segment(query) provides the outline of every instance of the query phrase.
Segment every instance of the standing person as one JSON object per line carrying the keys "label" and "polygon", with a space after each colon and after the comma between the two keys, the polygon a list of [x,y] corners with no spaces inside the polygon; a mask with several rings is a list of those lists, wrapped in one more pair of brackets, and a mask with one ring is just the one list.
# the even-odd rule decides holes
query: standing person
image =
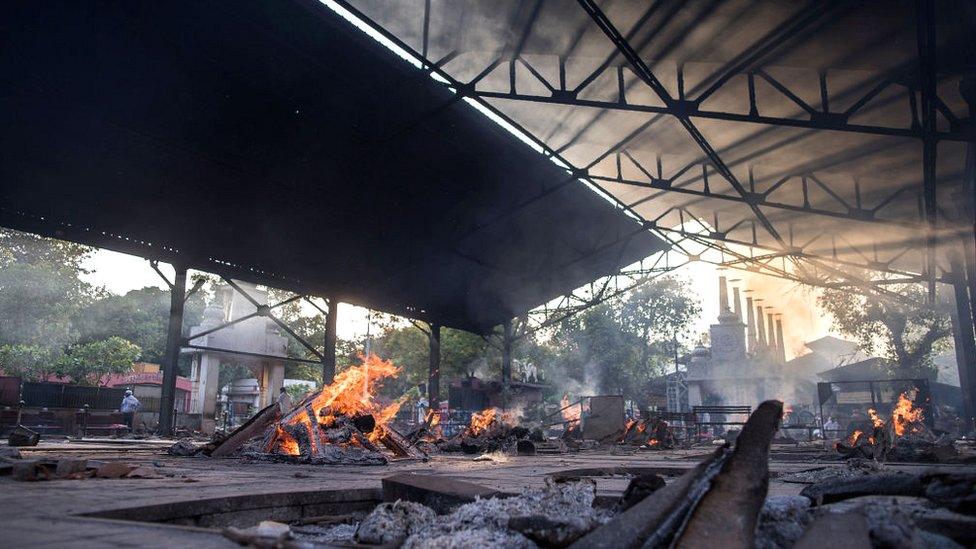
{"label": "standing person", "polygon": [[133,430],[134,414],[141,405],[138,399],[133,394],[132,390],[126,390],[125,395],[120,406],[120,412],[122,413],[124,422],[129,428],[131,433]]}
{"label": "standing person", "polygon": [[281,413],[284,414],[290,411],[293,407],[293,401],[289,393],[287,392],[284,386],[280,388],[278,400],[279,408]]}

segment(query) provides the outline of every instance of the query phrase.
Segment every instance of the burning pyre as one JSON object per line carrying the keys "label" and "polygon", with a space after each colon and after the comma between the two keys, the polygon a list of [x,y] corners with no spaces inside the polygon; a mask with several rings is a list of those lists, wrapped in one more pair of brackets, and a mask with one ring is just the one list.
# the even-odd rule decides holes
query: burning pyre
{"label": "burning pyre", "polygon": [[950,438],[938,437],[925,425],[923,409],[915,406],[916,391],[907,391],[900,394],[889,418],[882,418],[874,408],[868,409],[868,414],[871,424],[870,429],[855,429],[846,439],[836,443],[835,448],[840,454],[850,457],[862,457],[878,460],[891,459],[903,461],[940,461],[956,452]]}
{"label": "burning pyre", "polygon": [[623,433],[618,439],[617,443],[658,450],[674,448],[675,443],[674,436],[666,421],[652,416],[651,418],[631,419],[626,421]]}
{"label": "burning pyre", "polygon": [[286,414],[266,432],[261,443],[260,453],[288,460],[316,463],[346,463],[383,464],[387,462],[386,456],[380,451],[379,443],[399,457],[410,455],[411,445],[389,425],[402,405],[400,400],[383,406],[376,397],[377,391],[384,379],[395,377],[400,370],[394,365],[373,355],[361,358],[361,365],[351,367],[337,374],[333,383],[307,398]]}
{"label": "burning pyre", "polygon": [[537,433],[532,432],[527,428],[519,425],[519,416],[516,412],[500,410],[496,408],[489,408],[479,412],[473,413],[467,426],[455,436],[439,445],[440,450],[447,452],[455,452],[459,451],[470,454],[493,452],[501,450],[510,450],[516,447],[520,440],[525,440],[533,433],[535,440],[541,440],[541,430]]}

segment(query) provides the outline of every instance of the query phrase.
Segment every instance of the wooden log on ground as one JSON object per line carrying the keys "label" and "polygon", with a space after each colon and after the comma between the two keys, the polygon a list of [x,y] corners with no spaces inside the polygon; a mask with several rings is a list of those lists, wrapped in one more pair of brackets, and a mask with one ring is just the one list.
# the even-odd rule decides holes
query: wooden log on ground
{"label": "wooden log on ground", "polygon": [[[680,526],[692,503],[690,497],[696,491],[706,490],[710,481],[718,472],[732,452],[726,447],[720,447],[708,458],[670,484],[655,492],[653,496],[644,499],[626,511],[617,515],[606,524],[594,530],[570,546],[575,549],[625,549],[642,547],[646,541],[661,529],[674,529]],[[662,533],[659,537],[669,537]]]}
{"label": "wooden log on ground", "polygon": [[263,409],[256,414],[244,424],[233,432],[211,452],[210,457],[220,457],[229,455],[237,450],[252,438],[263,435],[280,417],[280,409],[277,402]]}
{"label": "wooden log on ground", "polygon": [[782,402],[769,401],[762,404],[750,418],[739,438],[735,451],[721,446],[707,459],[673,483],[660,489],[573,544],[573,548],[699,547],[720,547],[751,548],[759,512],[765,499],[768,483],[768,454],[771,441],[778,428],[782,413]]}
{"label": "wooden log on ground", "polygon": [[748,549],[753,547],[757,521],[768,491],[769,479],[768,462],[771,442],[779,427],[783,410],[783,402],[770,400],[762,403],[749,418],[737,440],[733,453],[695,509],[677,542],[677,546],[700,547],[711,546]]}
{"label": "wooden log on ground", "polygon": [[417,459],[423,459],[429,456],[418,448],[405,437],[390,426],[385,426],[383,436],[378,440],[398,457],[405,457]]}
{"label": "wooden log on ground", "polygon": [[18,425],[13,428],[8,436],[8,442],[9,446],[18,447],[25,447],[36,446],[39,442],[40,438],[40,434],[21,425]]}
{"label": "wooden log on ground", "polygon": [[644,500],[648,496],[666,486],[664,479],[660,475],[653,473],[645,473],[632,478],[617,504],[616,509],[619,512],[625,511]]}
{"label": "wooden log on ground", "polygon": [[810,499],[814,505],[823,505],[861,496],[874,495],[907,496],[924,496],[924,485],[918,476],[905,473],[886,473],[857,477],[825,480],[805,487],[799,494]]}

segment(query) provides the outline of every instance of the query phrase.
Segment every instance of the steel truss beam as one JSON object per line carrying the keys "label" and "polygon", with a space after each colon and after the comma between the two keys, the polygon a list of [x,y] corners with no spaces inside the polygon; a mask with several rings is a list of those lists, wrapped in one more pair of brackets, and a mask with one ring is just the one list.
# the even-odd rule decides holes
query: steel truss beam
{"label": "steel truss beam", "polygon": [[614,274],[575,290],[526,313],[523,322],[519,324],[516,330],[516,340],[557,324],[581,312],[625,294],[649,282],[674,271],[687,264],[687,260],[673,265],[670,260],[671,249],[660,253],[649,267],[642,264],[635,267],[623,269]]}
{"label": "steel truss beam", "polygon": [[[256,308],[255,312],[243,316],[182,339],[180,345],[184,348],[203,350],[254,357],[297,362],[314,363],[321,363],[324,357],[316,348],[279,319],[272,314],[272,310],[303,299],[321,311],[321,308],[306,296],[299,294],[294,295],[278,303],[271,305],[261,304],[241,288],[238,284],[228,277],[221,276],[222,280],[229,285]],[[193,344],[192,341],[237,324],[256,317],[268,317],[318,359],[314,360],[285,357]]]}
{"label": "steel truss beam", "polygon": [[[686,100],[674,103],[671,107],[628,103],[624,100],[610,101],[578,98],[571,95],[572,91],[557,90],[550,95],[540,95],[515,92],[501,92],[485,90],[473,91],[472,95],[487,99],[507,99],[535,103],[592,108],[616,111],[659,114],[734,122],[817,130],[828,130],[873,135],[909,138],[922,138],[922,130],[914,127],[900,128],[849,123],[849,118],[856,112],[832,114],[811,114],[809,119],[786,118],[750,113],[745,114],[705,110],[691,101]],[[961,124],[954,130],[936,131],[937,140],[961,142],[966,142],[976,139],[976,131]]]}
{"label": "steel truss beam", "polygon": [[909,278],[916,278],[922,274],[893,268],[887,263],[867,260],[863,263],[833,258],[825,258],[821,256],[804,252],[802,246],[783,251],[760,244],[754,241],[745,241],[732,238],[725,233],[715,232],[701,221],[691,216],[701,228],[693,230],[684,229],[684,223],[677,228],[662,226],[649,221],[647,226],[657,231],[679,235],[697,242],[704,240],[711,242],[720,242],[748,248],[752,250],[759,249],[770,252],[759,257],[765,258],[800,259],[815,262],[828,261],[842,266],[874,271],[890,275],[894,275]]}
{"label": "steel truss beam", "polygon": [[[713,118],[770,125],[832,130],[906,137],[919,137],[918,129],[914,127],[910,130],[849,124],[847,120],[887,86],[897,82],[897,78],[891,77],[855,102],[847,116],[811,116],[810,120],[782,119],[752,113],[745,115],[704,111],[694,102],[681,97],[673,99],[634,51],[591,0],[577,0],[614,42],[618,49],[636,69],[640,78],[658,94],[665,106],[659,107],[627,104],[624,97],[616,102],[580,100],[577,93],[567,93],[564,87],[545,86],[551,90],[552,96],[534,96],[517,93],[512,80],[512,89],[505,93],[477,90],[478,83],[505,61],[525,63],[525,59],[507,53],[490,64],[469,82],[458,81],[444,70],[441,63],[433,63],[402,40],[369,18],[346,0],[335,0],[346,10],[398,47],[416,57],[425,66],[424,71],[481,109],[518,131],[522,138],[566,170],[574,178],[588,183],[630,216],[693,260],[701,260],[698,255],[682,249],[678,240],[669,237],[668,233],[753,264],[749,269],[733,264],[728,267],[755,271],[759,263],[764,273],[810,285],[854,288],[858,291],[876,291],[888,297],[903,297],[882,287],[890,282],[882,281],[875,288],[871,282],[829,265],[852,266],[898,276],[904,280],[916,280],[920,274],[891,269],[889,264],[868,260],[861,264],[807,253],[785,241],[758,208],[770,206],[769,201],[759,200],[739,182],[693,124],[691,118]],[[701,148],[709,162],[738,192],[736,200],[748,204],[756,214],[756,218],[777,242],[777,247],[732,239],[725,233],[711,232],[707,235],[662,227],[640,215],[601,186],[607,179],[590,176],[588,169],[575,166],[562,156],[561,149],[555,149],[527,130],[519,123],[487,101],[493,98],[512,99],[608,109],[640,111],[673,116],[679,119]],[[800,272],[799,276],[757,261],[728,248],[726,244],[769,250],[785,261],[789,259]],[[572,297],[568,295],[562,298],[566,304],[576,301],[578,306],[543,306],[536,315],[546,318],[546,311],[560,311],[569,315],[584,309],[583,303],[596,304],[599,300]],[[951,131],[938,134],[937,139],[958,141],[972,139],[972,132],[954,126]],[[835,280],[825,280],[805,272],[801,260],[810,263],[822,274],[829,273]],[[604,157],[618,151],[630,139],[646,129],[645,125],[613,147]],[[871,210],[858,207],[848,213],[863,221]],[[668,193],[674,189],[661,189]]]}
{"label": "steel truss beam", "polygon": [[[629,43],[606,16],[594,0],[577,0],[581,6],[607,36],[628,62],[639,78],[644,81],[666,106],[672,110],[671,114],[676,117],[713,166],[740,195],[744,197],[749,193],[731,171],[689,117],[683,100],[675,100]],[[750,209],[768,234],[781,245],[785,246],[785,243],[776,229],[757,205],[749,204]]]}

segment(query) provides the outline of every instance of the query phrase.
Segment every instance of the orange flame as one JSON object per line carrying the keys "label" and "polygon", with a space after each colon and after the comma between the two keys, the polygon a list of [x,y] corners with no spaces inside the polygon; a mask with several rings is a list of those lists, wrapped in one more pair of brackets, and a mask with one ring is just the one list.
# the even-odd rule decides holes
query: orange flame
{"label": "orange flame", "polygon": [[440,418],[440,414],[432,409],[427,412],[427,416],[425,419],[426,422],[428,422],[429,427],[434,427],[439,425],[441,420]]}
{"label": "orange flame", "polygon": [[655,438],[652,438],[647,441],[647,445],[652,447],[657,446],[661,442]]}
{"label": "orange flame", "polygon": [[902,436],[910,432],[916,432],[920,430],[919,425],[923,419],[923,412],[921,408],[915,408],[912,401],[905,392],[900,395],[897,404],[892,412],[892,417],[893,425],[896,435]]}
{"label": "orange flame", "polygon": [[864,434],[861,430],[856,430],[847,438],[846,442],[849,446],[853,446],[857,444],[857,443],[861,438]]}
{"label": "orange flame", "polygon": [[[393,420],[400,408],[402,399],[383,407],[375,398],[380,383],[383,379],[396,376],[400,370],[389,361],[385,361],[370,353],[369,357],[360,355],[361,364],[347,369],[337,374],[333,382],[321,390],[309,401],[303,402],[298,409],[292,411],[286,421],[288,425],[303,425],[308,431],[310,441],[314,446],[318,431],[312,423],[316,422],[320,427],[328,427],[334,424],[338,415],[352,417],[363,415],[372,415],[376,427],[366,436],[370,442],[378,442],[386,432],[386,426]],[[272,442],[272,450],[289,455],[300,455],[299,443],[282,426],[277,426]],[[353,437],[348,443],[363,446],[361,438]]]}
{"label": "orange flame", "polygon": [[478,413],[473,413],[470,420],[469,429],[470,434],[476,436],[487,430],[494,421],[495,420],[496,412],[494,408],[490,408]]}
{"label": "orange flame", "polygon": [[374,399],[380,381],[389,377],[394,377],[401,371],[392,362],[383,360],[371,353],[368,357],[359,356],[362,363],[358,366],[351,367],[337,374],[332,384],[324,387],[312,401],[312,408],[316,415],[320,415],[323,409],[329,409],[331,413],[335,413],[351,416],[374,413],[379,411]]}
{"label": "orange flame", "polygon": [[578,422],[581,417],[581,408],[577,405],[573,405],[570,400],[568,394],[564,394],[560,402],[561,412],[560,412],[565,422],[572,423]]}
{"label": "orange flame", "polygon": [[294,438],[281,428],[281,426],[277,426],[276,429],[275,441],[277,445],[276,451],[287,455],[298,456],[300,453],[299,446],[297,442]]}
{"label": "orange flame", "polygon": [[875,409],[872,408],[868,409],[868,414],[875,428],[879,428],[884,426],[886,422],[879,417]]}
{"label": "orange flame", "polygon": [[489,408],[479,412],[473,413],[471,419],[468,430],[468,434],[472,436],[477,436],[489,429],[493,424],[497,423],[510,426],[516,424],[516,416],[511,412],[501,412],[494,408]]}

